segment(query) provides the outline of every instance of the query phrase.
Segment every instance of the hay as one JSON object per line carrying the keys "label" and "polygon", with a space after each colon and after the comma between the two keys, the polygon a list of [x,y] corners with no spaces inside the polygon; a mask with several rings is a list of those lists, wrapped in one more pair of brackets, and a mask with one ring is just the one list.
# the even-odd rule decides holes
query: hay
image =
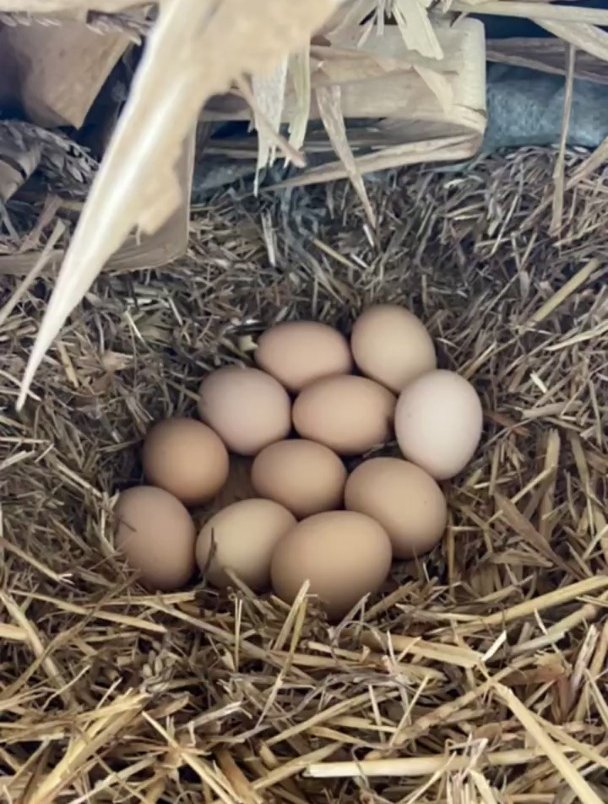
{"label": "hay", "polygon": [[[437,5],[424,0],[313,0],[287,7],[284,0],[225,0],[218,4],[189,0],[159,2],[157,15],[127,100],[66,253],[61,272],[25,369],[17,408],[22,408],[35,374],[47,351],[104,266],[134,229],[153,235],[167,222],[183,200],[174,172],[184,141],[190,136],[205,102],[235,86],[243,89],[245,76],[252,78],[252,94],[248,101],[259,133],[258,169],[280,151],[296,164],[299,158],[295,152],[304,134],[311,106],[311,36],[329,26],[366,22],[364,40],[375,26],[383,32],[387,14],[393,17],[407,48],[431,63],[414,65],[416,73],[447,114],[446,122],[473,126],[469,135],[438,137],[436,129],[422,150],[429,161],[469,158],[472,131],[475,143],[484,125],[480,107],[450,119],[463,100],[455,104],[450,82],[435,67],[446,54],[432,23],[440,17],[472,14],[511,15],[530,19],[570,45],[568,73],[570,84],[576,67],[575,50],[608,62],[608,39],[600,26],[608,21],[608,11],[517,0],[447,0]],[[356,188],[373,227],[376,217],[360,175],[365,164],[367,170],[387,169],[418,161],[417,143],[403,142],[368,156],[358,163],[347,140],[339,87],[319,94],[319,113],[338,160],[336,174],[329,165],[307,179],[313,181],[349,177]],[[24,14],[38,15],[48,24],[58,13],[76,14],[93,26],[101,20],[102,30],[111,28],[112,13],[120,13],[117,27],[128,28],[130,0],[99,0],[92,15],[86,0],[5,0],[3,11],[17,25]],[[296,94],[294,115],[289,121],[291,143],[286,143],[278,132],[289,69]],[[554,232],[562,211],[557,193]],[[480,81],[471,73],[466,80],[470,89]],[[481,56],[481,42],[467,45]],[[128,32],[137,38],[144,32],[137,26]],[[556,175],[557,185],[564,170],[560,161]]]}
{"label": "hay", "polygon": [[[101,275],[55,346],[44,359],[23,412],[14,409],[23,370],[53,283],[39,277],[0,325],[0,441],[2,588],[0,600],[0,787],[6,800],[26,803],[199,801],[252,804],[267,800],[297,804],[343,799],[376,802],[482,801],[515,804],[607,800],[608,716],[604,670],[608,648],[607,398],[608,294],[605,279],[606,169],[590,173],[586,156],[565,151],[562,227],[551,237],[554,152],[539,148],[481,161],[464,173],[417,167],[367,186],[379,220],[377,241],[371,236],[355,192],[343,183],[265,197],[261,203],[226,194],[195,214],[188,257],[162,271]],[[368,601],[338,628],[326,626],[312,602],[300,599],[292,609],[269,597],[255,598],[244,589],[226,597],[203,585],[159,598],[137,588],[113,558],[110,505],[114,492],[139,478],[138,445],[151,420],[192,410],[200,376],[217,364],[247,360],[252,336],[275,320],[304,316],[332,322],[347,330],[356,311],[376,297],[411,304],[429,324],[444,364],[470,376],[483,397],[487,420],[482,447],[463,479],[447,485],[452,514],[446,540],[421,563],[397,566],[383,595]],[[18,288],[17,280],[3,278],[2,303]],[[239,463],[233,496],[247,494]]]}

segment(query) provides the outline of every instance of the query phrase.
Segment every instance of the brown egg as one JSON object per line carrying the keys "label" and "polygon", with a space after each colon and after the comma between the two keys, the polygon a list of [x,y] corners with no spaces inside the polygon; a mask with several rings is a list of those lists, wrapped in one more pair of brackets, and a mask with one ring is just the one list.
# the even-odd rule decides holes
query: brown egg
{"label": "brown egg", "polygon": [[390,539],[395,557],[406,559],[421,555],[430,550],[439,542],[445,531],[447,520],[447,507],[444,495],[434,479],[423,470],[411,463],[397,458],[377,457],[363,462],[352,472],[347,481],[345,491],[345,504],[347,509],[368,515],[382,525]]}
{"label": "brown egg", "polygon": [[200,386],[198,407],[200,418],[214,429],[231,451],[243,455],[254,455],[270,443],[283,439],[289,432],[291,425],[291,404],[288,394],[278,381],[264,372],[254,368],[226,367],[212,373],[205,378]]}
{"label": "brown egg", "polygon": [[182,503],[167,491],[150,486],[141,486],[129,489],[120,494],[114,510],[117,524],[116,537],[116,547],[125,557],[131,568],[139,572],[142,583],[152,589],[164,591],[175,591],[185,585],[192,577],[195,567],[195,526],[188,512]]}
{"label": "brown egg", "polygon": [[272,557],[271,578],[273,589],[280,598],[289,603],[293,603],[305,580],[310,582],[309,592],[319,598],[331,620],[340,619],[366,595],[378,591],[386,580],[391,564],[391,544],[388,536],[382,527],[368,516],[350,511],[333,511],[314,515],[297,524],[278,544]]}
{"label": "brown egg", "polygon": [[338,456],[324,445],[303,439],[295,439],[276,442],[270,445],[260,452],[253,462],[251,479],[254,487],[260,496],[274,500],[284,506],[300,519],[310,515],[340,507],[342,503],[344,485],[346,481],[346,469]]}
{"label": "brown egg", "polygon": [[291,392],[298,392],[306,385],[322,377],[338,374],[348,374],[352,368],[352,359],[348,342],[342,334],[327,325],[311,321],[281,323],[271,328],[260,336],[255,353],[256,364],[274,377]]}
{"label": "brown egg", "polygon": [[300,436],[323,444],[341,455],[352,455],[364,453],[373,447],[386,442],[390,437],[396,400],[392,393],[382,386],[366,378],[348,375],[325,378],[306,386],[294,402],[293,411],[294,426]]}
{"label": "brown egg", "polygon": [[198,421],[184,418],[175,418],[160,422],[151,429],[145,439],[142,456],[144,474],[150,484],[162,488],[171,493],[186,505],[197,505],[211,498],[217,494],[227,480],[229,464],[227,450],[218,435],[206,425]]}
{"label": "brown egg", "polygon": [[294,516],[285,508],[274,501],[261,499],[247,499],[233,504],[216,514],[203,526],[196,543],[196,558],[202,573],[215,587],[224,588],[232,584],[225,570],[229,569],[254,591],[260,591],[269,586],[271,556],[280,538],[297,524]]}
{"label": "brown egg", "polygon": [[411,381],[421,375],[436,368],[436,354],[432,339],[422,322],[412,313],[399,305],[380,304],[371,307],[364,311],[354,324],[351,336],[351,347],[355,361],[362,373],[398,393]]}
{"label": "brown egg", "polygon": [[462,471],[473,456],[480,440],[483,422],[481,402],[473,386],[466,380],[454,372],[443,370],[436,370],[418,378],[408,385],[400,395],[395,414],[395,430],[399,447],[406,458],[421,467],[436,479],[449,479]]}

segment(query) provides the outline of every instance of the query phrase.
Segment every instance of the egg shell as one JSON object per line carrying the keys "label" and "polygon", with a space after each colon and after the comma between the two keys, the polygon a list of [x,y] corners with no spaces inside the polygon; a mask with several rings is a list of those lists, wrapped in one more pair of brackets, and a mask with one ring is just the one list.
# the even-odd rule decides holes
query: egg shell
{"label": "egg shell", "polygon": [[481,402],[473,386],[464,378],[453,372],[445,370],[436,370],[421,377],[409,384],[400,395],[395,412],[395,430],[398,443],[405,458],[418,465],[436,479],[448,479],[462,471],[473,456],[480,440],[483,422],[483,416]]}
{"label": "egg shell", "polygon": [[202,382],[199,391],[198,411],[202,420],[214,429],[231,451],[243,455],[254,455],[270,443],[283,439],[291,429],[291,404],[288,394],[278,381],[258,368],[225,367],[210,374]]}
{"label": "egg shell", "polygon": [[226,588],[232,583],[225,569],[229,569],[254,591],[261,591],[269,586],[271,557],[277,543],[296,523],[295,517],[285,508],[274,501],[256,498],[239,501],[229,506],[212,517],[200,531],[196,544],[196,559],[202,573],[215,587]]}
{"label": "egg shell", "polygon": [[258,366],[273,376],[291,392],[297,392],[306,385],[320,378],[336,374],[348,374],[352,369],[352,358],[347,339],[336,330],[324,324],[311,321],[281,323],[269,329],[259,337],[255,354],[255,359]]}
{"label": "egg shell", "polygon": [[167,491],[150,486],[141,486],[129,489],[120,494],[114,510],[116,521],[115,547],[125,556],[130,567],[140,573],[141,583],[154,590],[175,591],[185,585],[191,578],[195,569],[195,546],[196,532],[194,524],[187,510],[182,503]]}
{"label": "egg shell", "polygon": [[382,526],[366,515],[349,511],[332,511],[314,515],[297,524],[278,544],[272,557],[271,572],[272,585],[276,594],[287,603],[293,603],[304,582],[310,581],[309,593],[318,597],[331,620],[340,619],[366,595],[378,591],[386,580],[391,564],[391,546],[389,538]]}
{"label": "egg shell", "polygon": [[184,418],[174,418],[157,423],[149,432],[145,439],[142,454],[142,460],[145,477],[150,484],[162,488],[171,493],[186,505],[197,505],[215,496],[227,480],[229,467],[228,453],[221,439],[210,427],[196,420]]}
{"label": "egg shell", "polygon": [[397,394],[411,381],[421,375],[436,368],[436,354],[432,339],[425,326],[413,313],[402,307],[390,304],[380,304],[371,307],[364,311],[354,324],[351,335],[351,347],[355,361],[362,373],[385,386]]}
{"label": "egg shell", "polygon": [[295,401],[292,412],[294,427],[300,436],[323,444],[341,455],[354,455],[363,453],[376,446],[385,442],[390,438],[396,399],[386,388],[366,378],[349,375],[324,378],[306,386]]}
{"label": "egg shell", "polygon": [[269,498],[283,505],[299,519],[324,511],[340,507],[342,503],[344,487],[346,480],[346,470],[341,460],[333,451],[321,444],[303,439],[295,439],[276,442],[268,446],[258,454],[253,463],[251,477],[253,486],[261,497]]}
{"label": "egg shell", "polygon": [[345,505],[347,509],[368,515],[383,526],[391,540],[394,557],[405,559],[419,556],[429,551],[439,542],[445,531],[447,520],[447,505],[444,495],[435,480],[422,469],[407,461],[390,457],[378,457],[362,462],[348,477],[345,490]]}

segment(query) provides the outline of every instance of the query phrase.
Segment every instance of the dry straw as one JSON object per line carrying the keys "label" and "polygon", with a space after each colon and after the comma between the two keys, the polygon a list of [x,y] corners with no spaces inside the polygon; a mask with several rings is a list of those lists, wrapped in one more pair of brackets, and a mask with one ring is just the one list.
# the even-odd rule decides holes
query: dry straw
{"label": "dry straw", "polygon": [[[0,322],[0,709],[0,788],[3,799],[25,804],[186,801],[305,804],[341,800],[399,804],[465,801],[516,804],[607,801],[608,725],[605,670],[608,651],[608,445],[606,237],[606,145],[589,156],[561,148],[561,153],[539,148],[481,160],[459,172],[422,166],[368,183],[367,195],[378,224],[371,233],[359,196],[344,182],[252,200],[223,195],[195,212],[187,257],[159,272],[106,273],[88,287],[120,230],[101,252],[78,236],[63,270],[80,269],[76,290],[86,298],[52,347],[38,340],[40,363],[22,411],[14,411],[21,380],[47,309],[47,335],[63,323],[48,304],[54,281],[38,266],[32,284],[3,277]],[[397,567],[383,594],[360,605],[340,627],[329,627],[304,595],[290,608],[268,596],[257,598],[242,588],[223,596],[203,585],[159,598],[140,588],[113,558],[111,504],[117,489],[139,479],[137,447],[152,419],[193,410],[199,377],[214,366],[249,360],[248,342],[267,324],[290,317],[313,317],[348,329],[353,316],[373,298],[412,305],[429,325],[444,365],[461,370],[479,389],[486,410],[483,444],[464,477],[446,487],[452,515],[445,541],[422,562]],[[117,182],[114,196],[100,179],[81,227],[104,226],[129,200],[128,139],[153,119],[162,127],[142,79],[105,174]],[[458,10],[521,11],[581,33],[582,25],[602,23],[600,11],[506,2],[458,3]],[[281,2],[224,3],[242,21],[242,34],[258,33],[256,57],[280,60],[284,50],[261,36],[278,33],[260,14],[283,8]],[[234,39],[209,38],[206,59],[218,59],[205,87],[247,67]],[[163,21],[173,20],[192,47],[212,29],[193,25],[211,5],[173,0]],[[326,14],[327,3],[293,7],[281,35],[300,43],[291,26],[313,24],[308,13]],[[175,59],[164,62],[156,93],[191,88],[191,77],[180,84]],[[247,496],[247,462],[237,464],[225,500]],[[127,209],[151,226],[171,204],[144,208],[144,196]],[[27,8],[48,15],[60,4],[41,1]],[[155,165],[170,170],[173,150],[168,147]],[[125,4],[98,1],[98,11],[120,11]],[[425,3],[409,16],[425,26]],[[6,12],[23,10],[22,4],[3,2]],[[63,299],[66,316],[79,294]],[[190,5],[191,16],[170,15]],[[557,184],[561,214],[555,217]]]}
{"label": "dry straw", "polygon": [[[37,368],[68,317],[108,260],[135,226],[144,232],[156,231],[180,203],[178,183],[169,181],[183,141],[206,99],[226,91],[246,74],[261,82],[252,103],[258,130],[263,132],[259,146],[259,166],[275,153],[289,56],[299,103],[291,127],[292,145],[281,143],[281,150],[298,162],[294,147],[300,146],[310,106],[309,59],[301,56],[311,37],[341,5],[342,22],[362,20],[369,14],[381,32],[386,11],[393,15],[408,48],[431,61],[415,68],[444,106],[451,100],[448,82],[434,66],[445,54],[431,22],[430,5],[422,0],[314,0],[286,6],[285,0],[223,0],[219,4],[206,0],[164,0],[124,111],[71,242],[27,366],[18,403],[21,407]],[[608,60],[608,36],[599,26],[608,21],[608,11],[513,0],[446,0],[441,12],[480,13],[528,17],[576,48],[601,59]],[[345,135],[338,89],[318,93],[322,120],[342,167],[357,190],[372,227],[376,218]],[[4,0],[4,13],[28,12],[42,14],[83,11],[81,0]],[[412,161],[401,145],[385,154],[389,161],[373,158],[366,170],[383,169]],[[459,143],[452,137],[450,142],[438,140],[434,159],[456,158]],[[121,12],[131,4],[126,0],[99,0],[94,13]],[[558,227],[561,191],[556,193],[554,205],[554,229]],[[343,174],[325,170],[325,181]],[[570,85],[574,71],[574,53],[571,49]],[[558,163],[558,177],[564,168]]]}
{"label": "dry straw", "polygon": [[[52,281],[41,277],[21,294],[0,325],[0,469],[3,485],[0,547],[2,553],[0,783],[7,800],[31,802],[174,801],[319,803],[343,797],[382,802],[448,802],[457,797],[506,804],[546,804],[558,800],[605,801],[608,745],[605,668],[608,648],[607,415],[605,356],[608,342],[604,223],[607,213],[604,168],[587,169],[595,157],[564,153],[564,216],[558,236],[551,235],[555,151],[537,149],[484,160],[461,173],[416,167],[369,185],[369,197],[378,215],[377,241],[370,243],[357,193],[343,182],[252,200],[221,196],[194,215],[188,257],[160,272],[103,275],[42,364],[23,414],[14,414],[14,400]],[[487,417],[482,447],[466,475],[447,487],[452,517],[445,541],[421,563],[398,567],[382,595],[363,603],[340,628],[325,625],[312,600],[299,599],[292,609],[269,597],[256,598],[245,589],[222,596],[202,585],[159,598],[135,586],[112,557],[111,500],[117,489],[138,478],[137,445],[153,418],[192,411],[199,376],[215,365],[248,359],[249,340],[271,321],[305,315],[347,327],[353,315],[372,298],[400,301],[417,308],[432,330],[443,365],[460,368],[479,387]],[[245,462],[237,465],[225,501],[248,494]]]}

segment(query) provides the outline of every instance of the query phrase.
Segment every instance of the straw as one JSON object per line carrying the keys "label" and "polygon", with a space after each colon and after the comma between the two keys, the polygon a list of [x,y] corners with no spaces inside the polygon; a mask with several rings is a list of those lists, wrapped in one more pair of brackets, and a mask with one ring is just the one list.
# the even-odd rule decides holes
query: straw
{"label": "straw", "polygon": [[[307,804],[369,796],[369,802],[483,801],[492,804],[550,804],[548,796],[592,802],[605,798],[608,733],[604,672],[608,642],[606,375],[608,289],[605,284],[606,167],[566,148],[564,155],[564,203],[558,240],[551,233],[555,149],[528,149],[487,158],[456,172],[421,165],[366,185],[378,225],[372,239],[361,200],[347,182],[250,199],[221,193],[193,216],[187,256],[159,271],[103,273],[42,363],[22,413],[14,412],[20,378],[54,281],[44,273],[24,289],[0,326],[0,564],[2,587],[0,602],[0,783],[7,800],[44,804],[101,799],[117,803],[183,801]],[[326,321],[348,333],[354,317],[372,300],[398,302],[419,313],[433,335],[441,366],[465,372],[483,399],[484,431],[479,448],[463,475],[443,485],[451,511],[448,535],[428,556],[395,565],[385,587],[344,623],[328,623],[305,588],[292,607],[267,594],[256,596],[240,584],[229,593],[196,580],[184,590],[159,596],[141,588],[113,551],[112,501],[122,488],[141,481],[140,443],[151,422],[170,415],[196,415],[196,394],[202,375],[218,366],[251,362],[251,344],[272,322],[302,318]],[[229,486],[210,509],[250,495],[247,460],[235,461]],[[2,304],[14,295],[20,280],[2,276]],[[50,220],[40,242],[54,230]]]}

